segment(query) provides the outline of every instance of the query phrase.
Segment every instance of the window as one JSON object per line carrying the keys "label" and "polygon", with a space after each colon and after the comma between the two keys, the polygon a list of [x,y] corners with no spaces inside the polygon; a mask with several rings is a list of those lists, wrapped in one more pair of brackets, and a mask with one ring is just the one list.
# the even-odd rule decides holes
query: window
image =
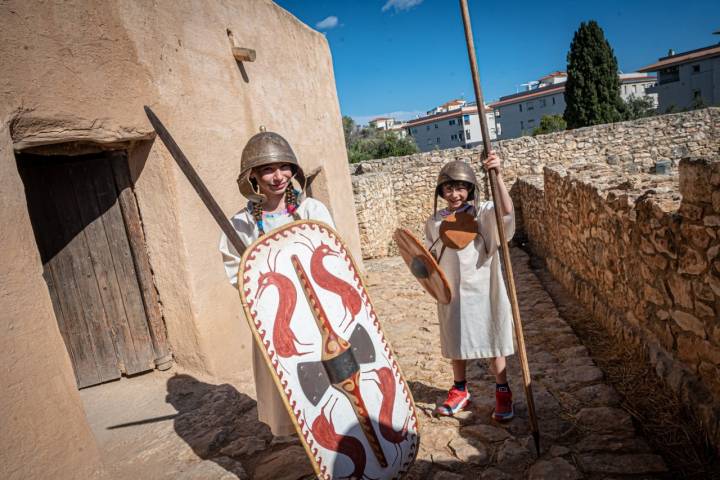
{"label": "window", "polygon": [[435,123],[434,126],[435,129],[439,128],[437,123]]}
{"label": "window", "polygon": [[534,105],[533,102],[528,102],[527,106],[527,110],[529,111],[534,109]]}
{"label": "window", "polygon": [[449,120],[448,124],[450,125],[454,125],[456,124],[456,120],[454,119],[450,120]]}
{"label": "window", "polygon": [[635,93],[636,93],[636,86],[634,83],[632,86],[632,92]]}
{"label": "window", "polygon": [[495,117],[498,118],[501,116],[500,110],[495,110],[494,113]]}
{"label": "window", "polygon": [[431,128],[429,124],[426,126],[426,130],[429,131]]}
{"label": "window", "polygon": [[524,128],[524,123],[521,119],[520,124],[521,132]]}
{"label": "window", "polygon": [[417,134],[417,128],[412,128],[412,132],[413,134]]}
{"label": "window", "polygon": [[436,143],[438,143],[439,145],[440,141],[440,137],[437,137],[436,139]]}
{"label": "window", "polygon": [[546,106],[546,98],[545,100],[544,98],[539,100],[539,106],[542,108]]}
{"label": "window", "polygon": [[693,65],[692,68],[692,73],[699,73],[700,71],[700,66],[699,64],[697,65]]}
{"label": "window", "polygon": [[519,111],[521,112],[523,111],[522,104],[517,105],[519,106]]}
{"label": "window", "polygon": [[465,134],[466,140],[470,140],[471,138],[471,134],[469,129],[468,128],[465,132]]}
{"label": "window", "polygon": [[463,115],[463,120],[465,125],[469,125],[470,123],[470,116],[468,115]]}
{"label": "window", "polygon": [[430,138],[428,138],[427,143],[428,145],[432,145],[433,144],[433,140]]}
{"label": "window", "polygon": [[528,122],[528,127],[529,127],[532,125],[530,124],[534,124],[534,119],[529,119]]}
{"label": "window", "polygon": [[463,131],[459,131],[457,135],[458,135],[459,140],[463,141],[463,135],[464,137]]}
{"label": "window", "polygon": [[695,90],[693,90],[693,99],[697,100],[701,99],[702,96],[700,88]]}
{"label": "window", "polygon": [[555,105],[556,103],[556,99],[554,95],[552,98],[552,104]]}
{"label": "window", "polygon": [[452,134],[451,136],[451,140],[455,141],[455,140],[459,139],[458,138],[456,134]]}

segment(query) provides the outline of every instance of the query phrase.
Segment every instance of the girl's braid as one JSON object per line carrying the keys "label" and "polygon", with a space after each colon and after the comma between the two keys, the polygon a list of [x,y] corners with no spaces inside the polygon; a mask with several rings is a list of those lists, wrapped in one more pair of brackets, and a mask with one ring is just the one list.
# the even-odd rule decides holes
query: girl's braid
{"label": "girl's braid", "polygon": [[259,230],[261,236],[265,234],[263,220],[262,211],[262,207],[260,203],[253,203],[252,208],[252,215],[255,220]]}
{"label": "girl's braid", "polygon": [[286,189],[285,194],[285,198],[287,211],[290,215],[294,215],[294,214],[298,207],[298,200],[297,193],[294,189],[292,183],[289,183]]}

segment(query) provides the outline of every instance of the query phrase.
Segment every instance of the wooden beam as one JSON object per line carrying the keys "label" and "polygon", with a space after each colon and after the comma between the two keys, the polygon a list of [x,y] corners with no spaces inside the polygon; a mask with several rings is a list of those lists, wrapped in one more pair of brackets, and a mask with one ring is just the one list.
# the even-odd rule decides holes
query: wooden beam
{"label": "wooden beam", "polygon": [[240,47],[232,47],[232,52],[235,59],[239,62],[254,62],[256,58],[256,51],[253,49],[244,48]]}

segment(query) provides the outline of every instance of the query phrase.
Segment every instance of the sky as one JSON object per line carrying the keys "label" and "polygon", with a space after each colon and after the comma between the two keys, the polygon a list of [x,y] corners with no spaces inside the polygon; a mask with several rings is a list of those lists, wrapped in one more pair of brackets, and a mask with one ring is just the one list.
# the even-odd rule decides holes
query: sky
{"label": "sky", "polygon": [[[413,118],[451,99],[458,98],[475,101],[458,1],[451,0],[274,0],[304,23],[326,35],[333,59],[334,71],[341,112],[363,125],[376,116],[393,116],[399,119]],[[620,71],[628,73],[655,62],[672,48],[678,53],[719,43],[720,36],[711,33],[720,30],[720,0],[700,0],[675,1],[661,0],[550,1],[545,2],[486,0],[468,0],[482,88],[486,103],[524,89],[521,85],[553,71],[566,69],[566,57],[574,33],[582,21],[596,20],[602,28],[618,60]]]}

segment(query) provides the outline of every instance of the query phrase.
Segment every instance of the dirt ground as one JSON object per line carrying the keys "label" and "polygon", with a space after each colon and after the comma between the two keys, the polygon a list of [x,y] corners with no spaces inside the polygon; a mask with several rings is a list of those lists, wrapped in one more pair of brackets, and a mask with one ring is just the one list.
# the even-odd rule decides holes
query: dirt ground
{"label": "dirt ground", "polygon": [[[366,261],[368,288],[373,302],[415,398],[420,415],[421,449],[408,477],[447,480],[466,478],[497,479],[522,478],[551,479],[674,478],[664,458],[655,451],[623,404],[623,400],[564,318],[532,268],[525,252],[513,248],[513,260],[541,434],[541,452],[537,455],[531,438],[517,355],[509,359],[510,382],[515,398],[516,418],[502,425],[492,420],[494,382],[483,360],[469,364],[469,387],[474,399],[469,409],[454,418],[436,418],[431,414],[437,402],[441,401],[452,381],[449,361],[441,358],[434,301],[418,287],[398,257]],[[273,438],[268,428],[257,420],[253,384],[225,384],[176,369],[129,378],[81,391],[87,414],[103,454],[105,465],[113,480],[215,479],[295,479],[312,477],[312,470],[296,437]]]}

